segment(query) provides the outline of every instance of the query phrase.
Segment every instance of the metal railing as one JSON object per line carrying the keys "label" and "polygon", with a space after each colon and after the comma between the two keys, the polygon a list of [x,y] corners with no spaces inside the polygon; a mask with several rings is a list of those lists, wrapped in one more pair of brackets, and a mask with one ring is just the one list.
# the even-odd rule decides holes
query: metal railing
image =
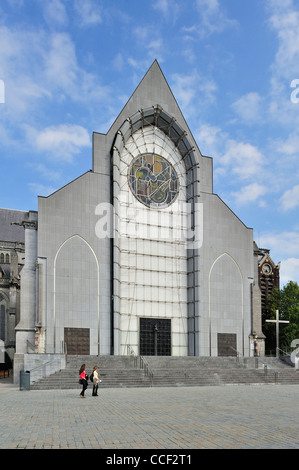
{"label": "metal railing", "polygon": [[[257,369],[259,368],[259,364],[260,362],[263,366],[264,372],[264,377],[267,377],[268,375],[268,369],[272,370],[274,372],[275,384],[277,383],[278,375],[278,371],[273,367],[269,364],[262,360],[260,356],[254,356],[255,362],[255,368]],[[237,362],[240,362],[240,358],[243,358],[243,364],[246,364],[246,358],[242,354],[232,347],[230,345],[230,347],[236,354],[236,358]]]}
{"label": "metal railing", "polygon": [[[291,353],[287,353],[289,352],[283,350],[279,348],[277,348],[278,356],[280,360],[284,362],[288,365],[292,367],[295,367],[295,364],[291,358]],[[281,352],[282,354],[279,353]]]}
{"label": "metal railing", "polygon": [[258,356],[255,356],[255,367],[258,368],[259,366],[259,362],[263,365],[264,371],[264,376],[267,377],[268,373],[268,369],[272,370],[274,373],[275,380],[275,384],[277,384],[278,375],[278,371],[273,367]]}
{"label": "metal railing", "polygon": [[236,356],[236,362],[239,363],[241,362],[241,358],[243,360],[243,364],[246,365],[247,365],[246,360],[247,358],[244,357],[242,353],[241,353],[231,346],[229,346],[231,350],[232,350],[236,353],[235,358]]}
{"label": "metal railing", "polygon": [[48,361],[38,365],[28,370],[30,373],[30,381],[31,383],[37,380],[39,380],[46,377],[51,374],[61,370],[62,369],[61,358],[62,357],[54,357],[54,358]]}
{"label": "metal railing", "polygon": [[143,356],[137,356],[131,345],[127,345],[127,352],[130,357],[133,361],[134,363],[134,367],[136,368],[138,367],[144,371],[145,376],[149,377],[151,382],[151,386],[153,383],[153,377],[154,375],[150,368],[148,363],[144,358]]}

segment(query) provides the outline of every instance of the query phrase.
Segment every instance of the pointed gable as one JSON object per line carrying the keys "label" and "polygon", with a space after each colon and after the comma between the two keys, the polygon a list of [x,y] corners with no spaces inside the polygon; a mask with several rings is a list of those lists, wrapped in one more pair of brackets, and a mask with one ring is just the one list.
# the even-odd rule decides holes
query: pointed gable
{"label": "pointed gable", "polygon": [[110,154],[117,132],[126,120],[141,110],[159,106],[162,110],[170,116],[177,125],[185,131],[190,144],[196,148],[199,157],[201,156],[200,152],[176,100],[157,61],[155,60],[144,76],[139,84],[114,122],[106,135],[94,133],[93,138],[93,171],[109,174],[110,168]]}

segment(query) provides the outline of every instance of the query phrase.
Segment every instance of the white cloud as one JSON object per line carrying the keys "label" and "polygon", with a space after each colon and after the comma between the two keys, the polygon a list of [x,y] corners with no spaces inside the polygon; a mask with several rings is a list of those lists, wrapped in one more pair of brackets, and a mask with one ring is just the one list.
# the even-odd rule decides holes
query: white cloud
{"label": "white cloud", "polygon": [[242,142],[238,142],[230,138],[226,143],[225,153],[221,157],[219,162],[222,169],[226,168],[230,171],[235,174],[241,179],[247,179],[252,178],[256,179],[258,175],[262,170],[265,163],[265,157],[259,149],[251,144]]}
{"label": "white cloud", "polygon": [[219,187],[224,197],[239,206],[244,206],[248,204],[255,204],[255,206],[263,207],[267,206],[267,201],[266,197],[270,191],[274,191],[275,188],[269,186],[265,178],[268,172],[264,171],[267,166],[266,158],[259,148],[249,143],[237,141],[229,138],[229,135],[219,127],[206,124],[202,124],[195,136],[202,154],[212,156],[214,160],[214,176],[217,188]]}
{"label": "white cloud", "polygon": [[290,231],[281,231],[263,232],[259,234],[257,242],[260,247],[266,248],[270,249],[270,255],[275,263],[281,262],[280,271],[280,276],[281,284],[284,284],[291,280],[299,283],[299,231],[294,230]]}
{"label": "white cloud", "polygon": [[[161,35],[157,30],[156,26],[149,25],[147,26],[136,26],[132,31],[134,38],[143,49],[147,52],[146,56],[151,60],[157,59],[161,63],[163,63],[164,59],[165,48],[163,40]],[[143,60],[141,61],[142,65],[143,70],[148,67],[148,59],[146,62]]]}
{"label": "white cloud", "polygon": [[299,258],[296,258],[293,257],[282,260],[280,270],[280,279],[281,287],[286,284],[290,281],[294,281],[299,283]]}
{"label": "white cloud", "polygon": [[99,7],[99,3],[92,0],[76,0],[74,5],[80,19],[80,26],[85,27],[94,26],[100,24],[102,21],[102,15]]}
{"label": "white cloud", "polygon": [[226,13],[220,4],[218,0],[196,0],[196,5],[198,10],[200,14],[200,23],[194,27],[199,35],[201,37],[208,36],[215,33],[220,33],[227,28],[236,27],[238,22],[227,17]]}
{"label": "white cloud", "polygon": [[214,158],[220,156],[223,151],[223,147],[228,139],[228,135],[221,130],[221,128],[206,123],[202,123],[199,129],[196,133],[195,137],[201,151],[205,155],[210,156]]}
{"label": "white cloud", "polygon": [[34,167],[34,168],[40,175],[42,177],[52,181],[58,181],[61,176],[60,172],[58,171],[52,170],[47,167],[43,164],[41,163]]}
{"label": "white cloud", "polygon": [[[270,26],[277,34],[279,42],[279,46],[276,54],[275,61],[273,65],[273,69],[276,75],[287,78],[298,71],[299,53],[299,38],[298,33],[299,15],[299,11],[295,6],[293,0],[268,0],[267,4],[270,15],[269,22]],[[296,78],[294,75],[292,78]]]}
{"label": "white cloud", "polygon": [[[297,132],[293,132],[287,136],[286,140],[281,140],[281,139],[276,141],[275,144],[276,147],[278,152],[287,155],[298,155],[299,145],[299,136]],[[298,107],[298,112],[299,110],[299,105]]]}
{"label": "white cloud", "polygon": [[27,127],[28,140],[31,141],[33,147],[40,152],[44,152],[49,155],[54,159],[58,159],[64,161],[72,161],[74,156],[80,152],[83,148],[92,146],[89,134],[86,129],[78,125],[64,125],[48,127],[39,132],[33,128]]}
{"label": "white cloud", "polygon": [[199,81],[199,77],[197,73],[194,73],[191,75],[174,74],[172,77],[172,87],[174,94],[181,105],[185,109],[189,108],[196,96],[196,85]]}
{"label": "white cloud", "polygon": [[283,210],[286,211],[293,209],[299,206],[299,184],[297,185],[296,185],[292,188],[284,192],[280,199],[280,203]]}
{"label": "white cloud", "polygon": [[153,9],[157,10],[157,11],[161,12],[166,20],[170,20],[174,23],[175,23],[179,15],[180,5],[179,7],[179,2],[178,2],[174,0],[157,0],[153,5]]}
{"label": "white cloud", "polygon": [[206,78],[202,76],[195,70],[193,72],[187,75],[179,74],[173,74],[171,78],[171,88],[181,108],[185,118],[189,118],[198,116],[199,112],[207,103],[210,107],[215,100],[215,96],[217,89],[215,81]]}
{"label": "white cloud", "polygon": [[158,1],[154,2],[153,7],[154,9],[159,11],[162,12],[165,17],[168,15],[170,7],[170,5],[172,2],[168,0],[156,0]]}
{"label": "white cloud", "polygon": [[4,26],[0,27],[0,43],[6,47],[0,47],[0,74],[5,83],[6,104],[5,109],[5,117],[14,121],[22,120],[24,115],[28,110],[33,108],[35,101],[41,98],[49,98],[51,94],[44,80],[40,80],[40,70],[43,60],[44,44],[47,37],[41,32],[35,32],[10,29]]}
{"label": "white cloud", "polygon": [[28,185],[30,190],[33,194],[35,196],[42,196],[46,197],[48,196],[57,190],[59,188],[57,188],[50,186],[43,185],[39,183],[29,183]]}
{"label": "white cloud", "polygon": [[44,7],[44,17],[47,23],[52,24],[56,24],[65,26],[68,22],[68,19],[65,6],[61,1],[62,0],[47,0],[47,2],[42,2]]}
{"label": "white cloud", "polygon": [[[239,206],[254,203],[262,207],[266,206],[266,200],[265,196],[269,193],[269,185],[264,182],[264,176],[267,172],[263,171],[266,166],[266,159],[263,153],[255,146],[249,143],[239,142],[229,138],[228,134],[218,127],[207,124],[202,124],[196,134],[196,139],[200,149],[203,154],[213,157],[214,161],[214,176],[220,186],[226,193],[226,197],[234,199],[234,203],[238,204]],[[229,175],[231,175],[229,182],[226,180],[226,187],[223,186],[223,182]],[[234,188],[238,186],[238,190],[229,191],[229,186]]]}
{"label": "white cloud", "polygon": [[270,232],[263,232],[259,234],[259,238],[258,242],[259,246],[270,249],[274,254],[279,253],[283,257],[299,257],[299,231],[281,231],[283,232],[275,231]]}
{"label": "white cloud", "polygon": [[5,122],[21,123],[25,120],[30,125],[30,118],[43,112],[47,105],[55,102],[60,103],[68,99],[75,103],[92,104],[90,111],[94,109],[94,103],[106,103],[111,95],[110,85],[102,86],[98,76],[85,70],[78,62],[75,45],[69,34],[55,32],[47,34],[42,30],[31,31],[10,29],[0,25],[0,43],[6,46],[0,48],[0,75],[5,84],[6,101],[3,115],[0,115],[0,121],[5,113]]}
{"label": "white cloud", "polygon": [[232,107],[239,116],[245,121],[254,123],[261,120],[262,115],[262,109],[261,102],[262,100],[259,94],[255,92],[250,92],[239,99],[232,104]]}
{"label": "white cloud", "polygon": [[269,103],[268,109],[269,113],[269,119],[279,122],[292,128],[299,124],[298,105],[291,102],[291,95],[294,90],[290,86],[293,80],[299,77],[299,37],[298,33],[299,15],[298,3],[296,4],[291,0],[268,0],[266,4],[269,15],[269,23],[270,30],[274,32],[277,38],[278,46],[271,69],[272,74],[268,99]]}
{"label": "white cloud", "polygon": [[267,164],[265,155],[259,148],[247,142],[242,142],[229,138],[229,135],[217,126],[213,126],[203,123],[196,134],[196,139],[201,150],[206,155],[212,156],[215,160],[215,174],[224,174],[228,173],[233,174],[240,180],[255,180],[252,182],[262,181],[263,171]]}
{"label": "white cloud", "polygon": [[123,55],[124,54],[119,53],[118,52],[112,61],[112,64],[113,68],[119,72],[122,71],[124,66],[125,62]]}
{"label": "white cloud", "polygon": [[[242,205],[249,203],[256,202],[260,197],[265,195],[266,194],[268,190],[266,186],[256,183],[252,183],[244,187],[241,187],[239,191],[230,193],[232,197],[233,196],[237,204]],[[263,206],[263,201],[261,203]]]}
{"label": "white cloud", "polygon": [[76,82],[78,77],[79,69],[76,58],[75,47],[68,34],[62,33],[56,33],[52,35],[51,34],[49,48],[44,52],[45,74],[47,81],[51,86],[51,89],[57,89],[62,91],[65,93],[77,94],[76,88],[77,88]]}

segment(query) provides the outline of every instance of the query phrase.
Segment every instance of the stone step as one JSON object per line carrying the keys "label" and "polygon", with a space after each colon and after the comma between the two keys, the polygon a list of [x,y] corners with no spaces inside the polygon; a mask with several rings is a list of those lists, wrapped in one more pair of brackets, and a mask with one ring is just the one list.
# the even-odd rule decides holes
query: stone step
{"label": "stone step", "polygon": [[[234,384],[299,384],[299,371],[286,365],[280,368],[276,367],[276,375],[274,371],[275,361],[271,361],[266,370],[262,368],[255,368],[255,358],[248,358],[244,361],[238,361],[236,357],[157,357],[149,356],[143,357],[149,367],[149,376],[144,370],[139,368],[140,358],[134,359],[128,356],[68,356],[66,369],[31,384],[31,389],[78,389],[82,387],[78,382],[78,372],[82,363],[86,364],[86,370],[90,375],[94,365],[98,365],[102,383],[98,386],[103,388],[164,386],[168,387],[179,386],[198,386]],[[89,380],[89,387],[93,386]]]}

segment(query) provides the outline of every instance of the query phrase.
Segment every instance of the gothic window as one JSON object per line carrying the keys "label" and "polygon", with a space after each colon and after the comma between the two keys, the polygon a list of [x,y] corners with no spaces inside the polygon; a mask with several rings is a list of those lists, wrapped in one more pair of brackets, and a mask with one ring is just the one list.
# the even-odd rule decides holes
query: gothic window
{"label": "gothic window", "polygon": [[155,154],[143,154],[134,159],[129,167],[128,178],[129,184],[132,192],[137,199],[148,207],[152,205],[165,207],[171,204],[177,196],[179,187],[179,181],[175,170],[171,164],[164,158]]}
{"label": "gothic window", "polygon": [[9,258],[9,254],[6,254],[5,259],[5,263],[9,264],[10,262]]}
{"label": "gothic window", "polygon": [[0,255],[0,263],[4,263],[4,255],[2,252]]}

